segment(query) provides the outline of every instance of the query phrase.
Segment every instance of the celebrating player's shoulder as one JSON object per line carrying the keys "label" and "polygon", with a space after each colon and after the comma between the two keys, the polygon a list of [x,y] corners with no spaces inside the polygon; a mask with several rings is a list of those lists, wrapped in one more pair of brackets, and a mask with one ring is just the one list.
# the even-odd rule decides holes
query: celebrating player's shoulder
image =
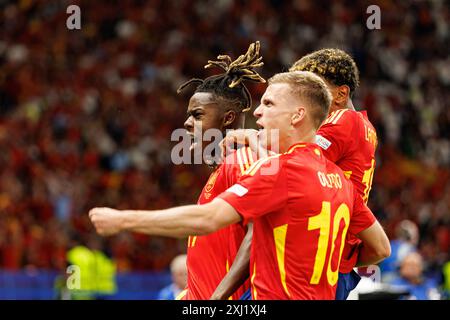
{"label": "celebrating player's shoulder", "polygon": [[316,143],[322,148],[324,153],[328,159],[336,163],[345,172],[347,177],[351,179],[355,186],[358,192],[366,203],[371,188],[373,173],[375,166],[375,154],[377,143],[377,139],[375,130],[364,112],[359,112],[347,109],[340,109],[330,114],[319,129],[316,138]]}
{"label": "celebrating player's shoulder", "polygon": [[341,159],[345,157],[352,144],[357,143],[358,137],[354,135],[355,126],[358,126],[358,120],[357,112],[347,109],[340,109],[331,113],[318,130],[316,137],[316,142],[323,150],[328,159],[336,163]]}

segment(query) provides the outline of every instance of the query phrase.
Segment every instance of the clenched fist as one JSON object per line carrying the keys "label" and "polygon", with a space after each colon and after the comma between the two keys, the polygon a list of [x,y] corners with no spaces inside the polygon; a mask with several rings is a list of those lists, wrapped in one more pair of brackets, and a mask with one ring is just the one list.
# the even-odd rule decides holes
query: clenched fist
{"label": "clenched fist", "polygon": [[100,235],[105,236],[113,235],[121,231],[123,227],[123,213],[119,210],[104,207],[102,208],[94,208],[89,211],[89,216],[91,221]]}

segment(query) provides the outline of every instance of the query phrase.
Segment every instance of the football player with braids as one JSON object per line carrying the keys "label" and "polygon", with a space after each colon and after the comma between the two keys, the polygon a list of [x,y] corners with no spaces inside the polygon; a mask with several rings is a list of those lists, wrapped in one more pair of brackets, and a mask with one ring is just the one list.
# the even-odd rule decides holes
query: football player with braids
{"label": "football player with braids", "polygon": [[[189,101],[187,109],[187,119],[183,125],[192,139],[190,150],[203,152],[208,145],[213,142],[204,143],[202,138],[205,132],[210,129],[219,129],[225,137],[226,130],[231,129],[244,128],[245,113],[251,109],[252,103],[251,96],[244,82],[248,81],[264,83],[265,81],[254,69],[263,66],[262,58],[259,53],[260,49],[260,42],[255,42],[250,45],[247,52],[233,61],[228,55],[219,55],[217,61],[209,61],[205,68],[218,67],[225,72],[202,79],[194,78],[181,85],[177,92],[179,93],[190,86],[195,85],[195,90]],[[187,288],[176,298],[185,300],[209,299],[231,265],[245,235],[248,229],[241,224],[237,223],[206,235],[188,236],[187,267],[188,271]],[[211,159],[217,158],[215,154],[210,154],[205,161],[213,170],[196,203],[200,205],[208,203],[235,183],[246,169],[248,169],[256,158],[251,152],[249,148],[242,148],[226,157],[221,164]],[[116,231],[126,230],[121,222],[139,219],[135,211],[127,211],[126,216],[121,216]],[[248,287],[248,283],[238,288],[232,298],[239,298]],[[113,213],[110,217],[111,220],[120,216]]]}
{"label": "football player with braids", "polygon": [[[311,72],[300,71],[277,74],[271,78],[255,114],[258,118],[257,124],[263,128],[260,135],[268,136],[272,130],[279,130],[279,141],[271,139],[265,148],[273,151],[273,144],[278,144],[281,153],[258,160],[244,172],[236,183],[205,204],[189,205],[159,210],[135,211],[94,208],[88,213],[99,234],[110,235],[122,230],[126,230],[155,235],[178,237],[190,235],[205,236],[241,222],[246,225],[250,220],[253,224],[250,260],[251,298],[256,300],[279,299],[335,299],[340,260],[347,232],[353,233],[362,239],[364,245],[359,254],[360,263],[376,263],[390,252],[389,242],[383,230],[343,172],[337,165],[326,159],[315,140],[317,129],[327,116],[331,102],[331,95],[324,81]],[[201,258],[211,266],[208,260],[213,258],[204,251]],[[191,238],[191,246],[195,247],[198,240]],[[203,277],[200,281],[209,281]]]}

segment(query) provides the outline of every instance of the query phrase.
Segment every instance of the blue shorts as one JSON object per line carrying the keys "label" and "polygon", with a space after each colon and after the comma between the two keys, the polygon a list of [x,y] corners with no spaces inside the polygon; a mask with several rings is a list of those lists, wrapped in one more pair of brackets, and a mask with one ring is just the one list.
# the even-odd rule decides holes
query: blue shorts
{"label": "blue shorts", "polygon": [[241,300],[252,300],[251,290],[250,288],[238,299]]}
{"label": "blue shorts", "polygon": [[358,284],[361,279],[361,277],[353,270],[349,273],[339,273],[338,282],[336,292],[336,296],[335,300],[346,300],[349,294]]}

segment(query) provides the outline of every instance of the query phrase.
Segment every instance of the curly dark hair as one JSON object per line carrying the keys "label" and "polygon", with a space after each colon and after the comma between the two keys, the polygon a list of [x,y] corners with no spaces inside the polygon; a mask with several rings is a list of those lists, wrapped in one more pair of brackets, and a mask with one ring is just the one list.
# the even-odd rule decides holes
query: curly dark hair
{"label": "curly dark hair", "polygon": [[348,54],[342,50],[335,48],[326,48],[311,53],[301,58],[293,64],[289,71],[309,71],[321,76],[330,82],[336,85],[347,85],[350,89],[350,97],[352,97],[356,89],[359,85],[359,71],[353,58]]}
{"label": "curly dark hair", "polygon": [[259,40],[249,46],[248,50],[244,55],[240,55],[234,62],[228,55],[219,55],[217,61],[209,60],[205,68],[216,67],[223,69],[225,73],[209,77],[205,79],[194,78],[186,82],[179,87],[177,91],[179,93],[186,87],[192,84],[197,84],[195,92],[209,92],[220,98],[224,99],[228,102],[236,106],[240,112],[245,112],[251,109],[252,100],[250,94],[243,81],[247,80],[262,83],[267,82],[253,69],[263,66],[262,58],[259,54],[260,46]]}

